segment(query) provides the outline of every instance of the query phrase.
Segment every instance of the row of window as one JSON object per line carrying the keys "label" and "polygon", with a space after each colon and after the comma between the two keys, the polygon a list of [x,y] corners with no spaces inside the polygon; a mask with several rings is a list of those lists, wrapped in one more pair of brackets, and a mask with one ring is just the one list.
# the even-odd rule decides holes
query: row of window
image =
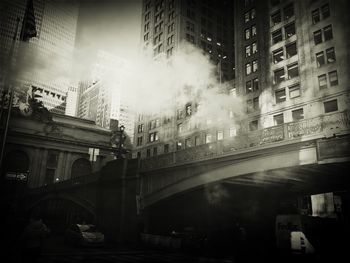
{"label": "row of window", "polygon": [[273,51],[272,53],[273,59],[273,63],[275,64],[279,62],[285,60],[283,59],[288,59],[296,55],[297,55],[297,47],[296,42],[294,42],[292,43]]}
{"label": "row of window", "polygon": [[333,39],[332,25],[328,25],[322,29],[318,30],[313,33],[314,39],[315,46],[316,45],[326,41]]}
{"label": "row of window", "polygon": [[253,61],[246,64],[245,67],[245,71],[246,75],[250,75],[252,73],[257,71],[258,69],[258,62],[257,60],[253,60]]}
{"label": "row of window", "polygon": [[321,7],[316,9],[312,11],[312,20],[313,24],[316,24],[322,20],[328,18],[330,15],[330,11],[329,4],[326,4],[322,6]]}
{"label": "row of window", "polygon": [[250,55],[257,53],[258,51],[257,44],[258,43],[254,42],[250,45],[247,45],[245,48],[245,56],[246,58],[252,56]]}
{"label": "row of window", "polygon": [[[338,106],[337,99],[333,99],[335,100],[326,101],[323,103],[324,111],[325,113],[329,113],[333,112],[338,111]],[[298,120],[303,119],[304,115],[303,113],[303,109],[300,109],[292,111],[292,115],[293,121],[297,121]],[[282,113],[276,115],[274,115],[273,118],[274,125],[279,125],[284,123],[284,114]]]}
{"label": "row of window", "polygon": [[[286,39],[287,39],[294,35],[295,35],[296,31],[295,27],[295,23],[293,22],[281,28],[276,30],[277,31],[272,32],[272,44],[275,44],[283,40],[283,35],[285,40]],[[284,35],[283,33],[284,31]]]}
{"label": "row of window", "polygon": [[[274,84],[278,84],[285,80],[287,77],[287,79],[291,79],[295,77],[299,76],[298,63],[299,62],[295,62],[295,63],[290,64],[285,67],[280,68],[274,71],[274,75],[273,73],[274,79]],[[286,74],[287,72],[287,76]]]}
{"label": "row of window", "polygon": [[283,11],[279,10],[272,14],[271,17],[271,22],[272,26],[273,26],[281,22],[282,22],[282,15],[284,20],[288,20],[290,18],[294,15],[294,8],[293,4],[290,4],[283,8]]}
{"label": "row of window", "polygon": [[332,63],[336,61],[335,51],[333,47],[332,47],[330,48],[329,48],[324,51],[323,51],[316,53],[316,59],[317,67],[321,67],[323,65],[327,63],[328,64]]}
{"label": "row of window", "polygon": [[256,25],[253,25],[249,28],[245,29],[245,39],[247,40],[256,35],[257,34]]}
{"label": "row of window", "polygon": [[286,89],[288,89],[288,95],[289,99],[293,99],[301,96],[300,87],[300,85],[299,84],[295,84],[286,88],[278,89],[280,90],[275,91],[275,99],[276,103],[280,103],[286,101],[287,99],[287,94]]}

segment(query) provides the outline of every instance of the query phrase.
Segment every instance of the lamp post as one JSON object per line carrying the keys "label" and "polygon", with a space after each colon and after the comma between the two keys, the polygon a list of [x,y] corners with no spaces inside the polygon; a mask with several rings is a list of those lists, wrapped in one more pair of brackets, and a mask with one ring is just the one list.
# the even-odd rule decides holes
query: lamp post
{"label": "lamp post", "polygon": [[117,157],[118,159],[122,159],[123,158],[122,155],[123,144],[124,138],[123,134],[124,134],[125,127],[122,124],[119,128],[119,140],[117,152]]}

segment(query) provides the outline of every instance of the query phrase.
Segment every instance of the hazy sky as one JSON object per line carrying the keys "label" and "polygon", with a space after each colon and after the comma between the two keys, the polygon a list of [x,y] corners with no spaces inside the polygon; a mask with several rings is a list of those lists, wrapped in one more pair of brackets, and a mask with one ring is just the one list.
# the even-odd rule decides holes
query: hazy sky
{"label": "hazy sky", "polygon": [[80,14],[78,22],[77,32],[76,47],[79,53],[79,56],[88,56],[94,53],[95,50],[101,49],[112,53],[123,58],[132,60],[137,56],[139,49],[141,22],[141,6],[142,0],[80,0]]}

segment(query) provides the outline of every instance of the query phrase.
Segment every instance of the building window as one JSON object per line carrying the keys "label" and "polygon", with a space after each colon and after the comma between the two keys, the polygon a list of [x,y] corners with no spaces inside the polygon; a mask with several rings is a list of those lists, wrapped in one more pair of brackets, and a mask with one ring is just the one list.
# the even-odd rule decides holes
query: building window
{"label": "building window", "polygon": [[245,67],[246,69],[246,75],[252,74],[251,73],[251,69],[252,71],[251,64],[249,63],[247,63]]}
{"label": "building window", "polygon": [[328,88],[327,87],[327,78],[326,74],[325,74],[318,76],[319,88],[320,89]]}
{"label": "building window", "polygon": [[318,43],[322,43],[322,32],[323,31],[319,30],[317,31],[316,31],[313,33],[314,37],[314,41],[315,45],[320,44]]}
{"label": "building window", "polygon": [[289,98],[292,99],[298,97],[300,97],[300,85],[298,84],[290,87],[289,88]]}
{"label": "building window", "polygon": [[250,99],[248,99],[246,105],[247,103],[247,113],[249,113],[253,112],[253,101]]}
{"label": "building window", "polygon": [[295,24],[294,22],[290,24],[285,26],[285,37],[286,39],[294,35],[295,35]]}
{"label": "building window", "polygon": [[149,157],[151,156],[151,150],[149,149],[147,149],[146,156]]}
{"label": "building window", "polygon": [[144,41],[147,41],[149,38],[149,33],[146,33],[144,36]]}
{"label": "building window", "polygon": [[250,29],[248,28],[249,29],[245,29],[245,38],[246,40],[250,39]]}
{"label": "building window", "polygon": [[281,22],[281,13],[279,9],[278,11],[271,15],[271,22],[273,26]]}
{"label": "building window", "polygon": [[279,69],[275,71],[274,72],[274,83],[276,84],[280,83],[285,80],[285,77],[284,68],[280,68],[282,69]]}
{"label": "building window", "polygon": [[290,58],[294,56],[295,55],[297,55],[297,46],[295,41],[294,43],[292,43],[288,45],[286,45],[286,52],[287,58]]}
{"label": "building window", "polygon": [[257,44],[258,43],[254,42],[252,44],[252,53],[254,54],[258,52]]}
{"label": "building window", "polygon": [[235,127],[230,127],[229,130],[229,136],[232,137],[236,136],[237,132]]}
{"label": "building window", "polygon": [[150,22],[146,23],[144,27],[144,31],[150,30],[149,29],[149,23]]}
{"label": "building window", "polygon": [[279,29],[275,31],[272,34],[272,43],[275,44],[281,41],[282,41],[282,33],[281,29]]}
{"label": "building window", "polygon": [[138,124],[138,133],[142,133],[144,130],[144,124],[140,124],[139,126]]}
{"label": "building window", "polygon": [[291,79],[295,77],[299,76],[298,65],[298,63],[294,63],[292,64],[287,66],[288,79]]}
{"label": "building window", "polygon": [[337,71],[333,71],[328,74],[329,76],[330,86],[334,86],[338,85],[338,80]]}
{"label": "building window", "polygon": [[250,81],[250,80],[246,82],[246,93],[250,93],[253,92],[252,81]]}
{"label": "building window", "polygon": [[320,14],[319,9],[315,9],[317,10],[313,10],[312,13],[312,20],[313,24],[315,24],[319,22],[320,20]]}
{"label": "building window", "polygon": [[169,12],[168,19],[169,21],[173,19],[174,19],[175,15],[175,13],[173,10],[170,14]]}
{"label": "building window", "polygon": [[143,137],[138,137],[137,140],[137,146],[141,146],[143,141]]}
{"label": "building window", "polygon": [[334,112],[334,111],[338,111],[338,106],[336,98],[335,100],[331,100],[331,101],[324,102],[324,107],[325,113]]}
{"label": "building window", "polygon": [[321,7],[322,18],[325,19],[329,17],[330,15],[330,13],[329,4],[326,4]]}
{"label": "building window", "polygon": [[195,136],[195,146],[201,145],[200,144],[200,137],[199,136]]}
{"label": "building window", "polygon": [[255,121],[251,121],[249,124],[249,130],[252,131],[258,130],[258,120],[253,120]]}
{"label": "building window", "polygon": [[275,115],[273,117],[274,125],[279,125],[284,123],[284,117],[282,112],[281,114]]}
{"label": "building window", "polygon": [[250,13],[248,12],[247,11],[244,15],[244,19],[245,23],[249,22],[250,20]]}
{"label": "building window", "polygon": [[182,142],[180,141],[179,140],[176,144],[176,148],[177,150],[181,150],[182,148]]}
{"label": "building window", "polygon": [[153,156],[156,156],[157,154],[157,147],[154,147],[153,150]]}
{"label": "building window", "polygon": [[336,61],[335,52],[334,48],[333,47],[326,50],[327,63],[332,63]]}
{"label": "building window", "polygon": [[286,101],[286,92],[284,88],[275,92],[276,103],[280,103]]}
{"label": "building window", "polygon": [[332,27],[330,24],[329,26],[328,26],[323,29],[324,34],[324,38],[326,42],[327,41],[333,38]]}
{"label": "building window", "polygon": [[223,131],[217,131],[217,140],[220,141],[218,140],[223,140],[224,136],[224,135]]}
{"label": "building window", "polygon": [[256,11],[254,7],[253,9],[250,10],[250,16],[251,20],[255,19],[256,15]]}
{"label": "building window", "polygon": [[177,125],[177,129],[178,133],[182,133],[183,131],[183,126],[181,123]]}
{"label": "building window", "polygon": [[252,71],[255,72],[258,70],[258,61],[256,60],[255,59],[252,63]]}
{"label": "building window", "polygon": [[167,57],[170,58],[168,57],[172,56],[173,52],[173,47],[171,47],[171,48],[167,50]]}
{"label": "building window", "polygon": [[284,15],[284,19],[287,20],[293,16],[294,14],[294,8],[293,4],[291,4],[287,6],[283,9]]}
{"label": "building window", "polygon": [[169,151],[169,144],[165,144],[164,147],[164,153],[168,153]]}
{"label": "building window", "polygon": [[259,97],[255,97],[253,100],[253,108],[254,110],[258,110],[259,108]]}
{"label": "building window", "polygon": [[191,43],[195,43],[195,39],[193,35],[187,34],[186,35],[186,40]]}
{"label": "building window", "polygon": [[303,109],[301,108],[302,109],[293,110],[292,113],[292,117],[293,121],[297,121],[303,119],[304,117]]}
{"label": "building window", "polygon": [[174,35],[172,35],[168,37],[167,40],[167,45],[171,45],[174,41]]}
{"label": "building window", "polygon": [[281,49],[278,49],[274,51],[273,52],[273,61],[275,64],[283,60],[284,59],[283,48],[279,48]]}
{"label": "building window", "polygon": [[325,64],[324,52],[322,51],[323,52],[316,53],[316,59],[317,67],[320,67]]}
{"label": "building window", "polygon": [[253,90],[255,91],[259,90],[259,82],[258,78],[256,78],[252,80],[253,84]]}
{"label": "building window", "polygon": [[255,36],[257,33],[256,25],[252,25],[251,30],[252,36]]}
{"label": "building window", "polygon": [[205,139],[205,143],[211,143],[212,141],[212,135],[210,134],[206,134]]}
{"label": "building window", "polygon": [[251,46],[249,45],[245,47],[245,57],[247,57],[251,56]]}

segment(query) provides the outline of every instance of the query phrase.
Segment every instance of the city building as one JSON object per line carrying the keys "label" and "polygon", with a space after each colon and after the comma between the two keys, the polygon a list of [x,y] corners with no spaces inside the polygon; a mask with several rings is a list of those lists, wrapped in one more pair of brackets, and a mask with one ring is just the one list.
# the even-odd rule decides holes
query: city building
{"label": "city building", "polygon": [[245,122],[245,129],[249,131],[314,117],[349,109],[349,61],[348,57],[349,31],[344,25],[349,21],[344,12],[348,5],[346,1],[298,1],[280,1],[276,0],[262,1],[236,0],[235,5],[236,81],[238,94],[243,98],[246,103],[247,120]]}
{"label": "city building", "polygon": [[91,78],[84,80],[79,83],[78,91],[77,116],[81,118],[88,119],[96,121],[96,124],[109,129],[111,124],[111,119],[118,120],[119,124],[124,126],[126,134],[131,138],[133,138],[134,126],[131,98],[123,90],[128,76],[130,75],[131,71],[129,64],[124,60],[104,51],[100,50],[97,53],[96,62],[92,65],[91,72]]}
{"label": "city building", "polygon": [[3,166],[1,170],[2,179],[8,181],[24,181],[29,188],[33,188],[65,180],[68,180],[98,171],[109,161],[115,159],[115,148],[112,148],[111,141],[112,132],[108,129],[103,128],[98,126],[92,121],[59,114],[51,113],[52,121],[42,120],[38,118],[39,115],[24,116],[20,113],[13,112],[10,122],[11,129],[7,135],[6,146],[5,146]]}
{"label": "city building", "polygon": [[[235,94],[234,82],[235,70],[234,36],[233,23],[233,1],[202,1],[190,0],[176,1],[172,0],[152,1],[143,1],[141,40],[145,52],[152,50],[154,59],[165,57],[171,60],[176,52],[186,45],[191,44],[202,51],[204,55],[208,56],[211,63],[217,67],[218,83],[228,82],[228,84],[223,92],[228,92]],[[207,139],[199,127],[190,120],[192,115],[201,104],[197,101],[188,101],[187,105],[174,106],[173,116],[149,116],[139,115],[135,126],[134,147],[134,156],[148,157],[159,154],[174,151],[201,144]]]}
{"label": "city building", "polygon": [[72,1],[36,0],[32,1],[34,12],[37,35],[31,38],[26,43],[20,41],[20,37],[23,19],[27,3],[31,2],[19,0],[10,1],[6,0],[1,2],[1,24],[0,28],[1,40],[0,60],[2,64],[0,74],[1,91],[5,82],[5,77],[9,68],[9,57],[14,35],[15,35],[18,17],[19,19],[16,41],[12,58],[11,59],[14,66],[15,78],[19,83],[16,84],[17,88],[35,86],[45,106],[50,110],[54,112],[64,114],[66,105],[67,92],[70,85],[70,76],[72,65],[72,60],[75,42],[79,6],[77,1]]}
{"label": "city building", "polygon": [[[346,1],[305,1],[297,0],[283,1],[273,0],[269,1],[237,0],[234,4],[233,26],[234,36],[235,79],[229,82],[227,93],[238,97],[242,102],[240,116],[237,120],[236,111],[228,108],[225,116],[219,116],[215,119],[208,119],[198,125],[191,120],[198,107],[206,107],[198,102],[190,102],[177,110],[172,116],[140,116],[135,126],[134,155],[144,158],[181,150],[218,141],[234,141],[237,135],[246,134],[285,123],[298,122],[302,125],[302,120],[317,117],[327,118],[333,113],[349,110],[349,38],[348,19],[346,13],[348,5]],[[170,56],[171,52],[167,50],[168,43],[158,43],[159,39],[168,38],[172,27],[172,19],[180,24],[175,38],[179,44],[181,29],[187,31],[186,22],[189,18],[186,14],[192,14],[195,19],[195,32],[204,32],[205,27],[202,18],[203,10],[207,10],[207,14],[212,14],[209,1],[143,1],[142,38],[146,45],[154,45],[156,51],[161,50]],[[196,35],[195,43],[201,39],[202,35]],[[159,28],[164,28],[164,36],[160,33]],[[221,18],[228,17],[222,12]],[[172,15],[171,7],[176,11]],[[214,44],[217,37],[213,35]],[[206,37],[203,42],[209,43]],[[337,131],[330,131],[331,135]],[[222,123],[221,118],[227,121]],[[306,134],[309,128],[305,127]],[[195,12],[191,13],[192,8]]]}

